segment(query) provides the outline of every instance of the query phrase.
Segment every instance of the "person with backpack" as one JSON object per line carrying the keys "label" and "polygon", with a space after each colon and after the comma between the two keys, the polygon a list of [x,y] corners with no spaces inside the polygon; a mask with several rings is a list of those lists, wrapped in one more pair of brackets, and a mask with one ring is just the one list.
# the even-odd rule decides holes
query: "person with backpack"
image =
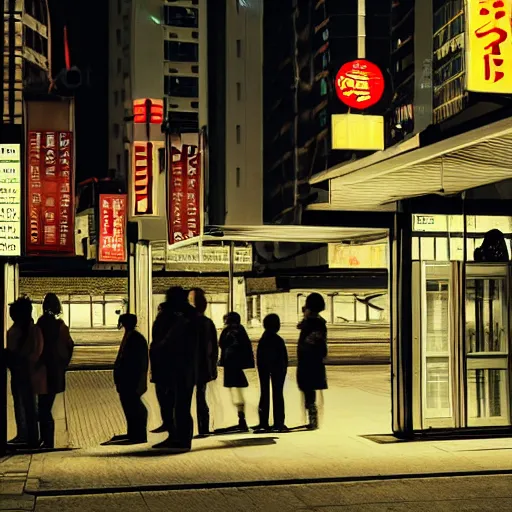
{"label": "person with backpack", "polygon": [[[219,365],[224,368],[224,387],[230,388],[234,405],[236,406],[238,414],[238,424],[234,427],[229,427],[228,430],[236,430],[244,432],[249,431],[245,415],[245,401],[242,390],[248,387],[248,382],[243,370],[255,367],[252,345],[248,335],[245,329],[241,324],[241,318],[239,314],[235,312],[230,312],[224,317],[225,327],[221,335],[219,343],[221,354]],[[218,429],[219,433],[227,429]]]}
{"label": "person with backpack", "polygon": [[53,448],[55,441],[55,425],[52,410],[55,401],[56,395],[65,391],[65,375],[73,354],[74,344],[68,327],[62,319],[58,318],[62,312],[62,308],[59,298],[53,293],[48,293],[45,297],[43,303],[43,313],[37,322],[37,326],[41,330],[44,342],[43,352],[41,358],[46,368],[47,382],[47,394],[39,394],[38,400],[39,412],[39,427],[44,448]]}

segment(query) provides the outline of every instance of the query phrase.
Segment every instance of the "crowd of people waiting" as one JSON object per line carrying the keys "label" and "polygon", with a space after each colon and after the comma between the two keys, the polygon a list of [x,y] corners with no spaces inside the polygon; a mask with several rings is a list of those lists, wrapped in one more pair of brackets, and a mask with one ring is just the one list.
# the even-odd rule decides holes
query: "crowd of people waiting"
{"label": "crowd of people waiting", "polygon": [[[199,438],[228,430],[248,432],[243,391],[249,385],[244,370],[257,367],[260,383],[259,424],[252,428],[258,432],[274,431],[279,432],[287,431],[283,390],[288,366],[288,355],[284,340],[279,336],[280,320],[277,314],[268,314],[263,321],[264,332],[258,344],[255,361],[251,342],[238,313],[230,311],[224,318],[225,326],[218,340],[214,322],[205,315],[207,304],[205,292],[198,288],[187,291],[180,287],[171,287],[166,294],[166,300],[160,306],[152,329],[150,346],[145,338],[137,329],[137,317],[132,314],[120,314],[118,327],[125,329],[114,366],[114,381],[126,419],[127,431],[102,444],[134,445],[147,442],[148,413],[142,399],[148,388],[148,373],[151,366],[150,380],[154,385],[163,423],[153,433],[168,433],[167,438],[153,447],[179,453],[191,450],[193,436],[192,401],[195,388]],[[9,306],[13,324],[8,332],[7,349],[18,434],[10,443],[37,448],[54,448],[54,425],[52,410],[56,395],[65,390],[65,373],[71,359],[74,345],[67,327],[59,317],[62,309],[56,294],[48,293],[43,301],[43,314],[35,324],[32,318],[32,302],[24,296]],[[324,360],[327,355],[327,336],[326,321],[319,315],[326,307],[321,294],[313,293],[307,297],[303,311],[304,317],[298,326],[300,332],[297,349],[297,383],[304,396],[304,403],[308,416],[308,429],[318,429],[316,391],[328,388]],[[210,414],[206,392],[208,384],[218,378],[218,366],[223,367],[224,387],[229,388],[238,414],[238,422],[232,427],[210,431]],[[274,425],[269,424],[271,384]]]}

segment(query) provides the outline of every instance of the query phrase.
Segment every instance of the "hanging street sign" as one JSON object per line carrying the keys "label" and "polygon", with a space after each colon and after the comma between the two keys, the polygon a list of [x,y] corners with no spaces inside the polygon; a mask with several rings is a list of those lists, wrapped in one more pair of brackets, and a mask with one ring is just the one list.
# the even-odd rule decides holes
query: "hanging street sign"
{"label": "hanging street sign", "polygon": [[358,59],[344,64],[338,71],[335,82],[335,88],[338,98],[346,105],[350,108],[361,110],[367,109],[379,102],[383,95],[385,87],[385,81],[382,73],[378,66],[364,59]]}

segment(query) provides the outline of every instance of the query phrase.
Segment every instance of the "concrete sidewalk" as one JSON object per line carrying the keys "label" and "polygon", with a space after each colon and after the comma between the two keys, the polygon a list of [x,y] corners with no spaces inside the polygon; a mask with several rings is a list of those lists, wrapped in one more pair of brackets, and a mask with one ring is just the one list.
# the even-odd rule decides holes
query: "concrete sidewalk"
{"label": "concrete sidewalk", "polygon": [[38,498],[35,511],[42,512],[86,510],[92,512],[128,511],[135,512],[297,512],[370,512],[383,511],[406,512],[424,512],[437,511],[450,512],[471,511],[492,512],[512,510],[512,476],[495,476],[491,477],[472,477],[411,480],[377,481],[362,483],[293,485],[284,487],[268,486],[253,488],[228,488],[220,490],[199,490],[91,495],[51,498]]}

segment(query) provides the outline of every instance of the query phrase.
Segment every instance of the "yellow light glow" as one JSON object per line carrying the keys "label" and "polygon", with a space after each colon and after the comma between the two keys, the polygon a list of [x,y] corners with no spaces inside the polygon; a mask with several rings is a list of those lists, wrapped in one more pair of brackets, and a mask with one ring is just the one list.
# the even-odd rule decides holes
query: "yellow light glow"
{"label": "yellow light glow", "polygon": [[384,120],[383,116],[362,115],[350,114],[336,114],[331,116],[332,130],[332,149],[373,150],[384,150]]}
{"label": "yellow light glow", "polygon": [[467,0],[467,90],[475,92],[507,94],[512,93],[512,41],[511,18],[511,1],[497,2],[490,0]]}

